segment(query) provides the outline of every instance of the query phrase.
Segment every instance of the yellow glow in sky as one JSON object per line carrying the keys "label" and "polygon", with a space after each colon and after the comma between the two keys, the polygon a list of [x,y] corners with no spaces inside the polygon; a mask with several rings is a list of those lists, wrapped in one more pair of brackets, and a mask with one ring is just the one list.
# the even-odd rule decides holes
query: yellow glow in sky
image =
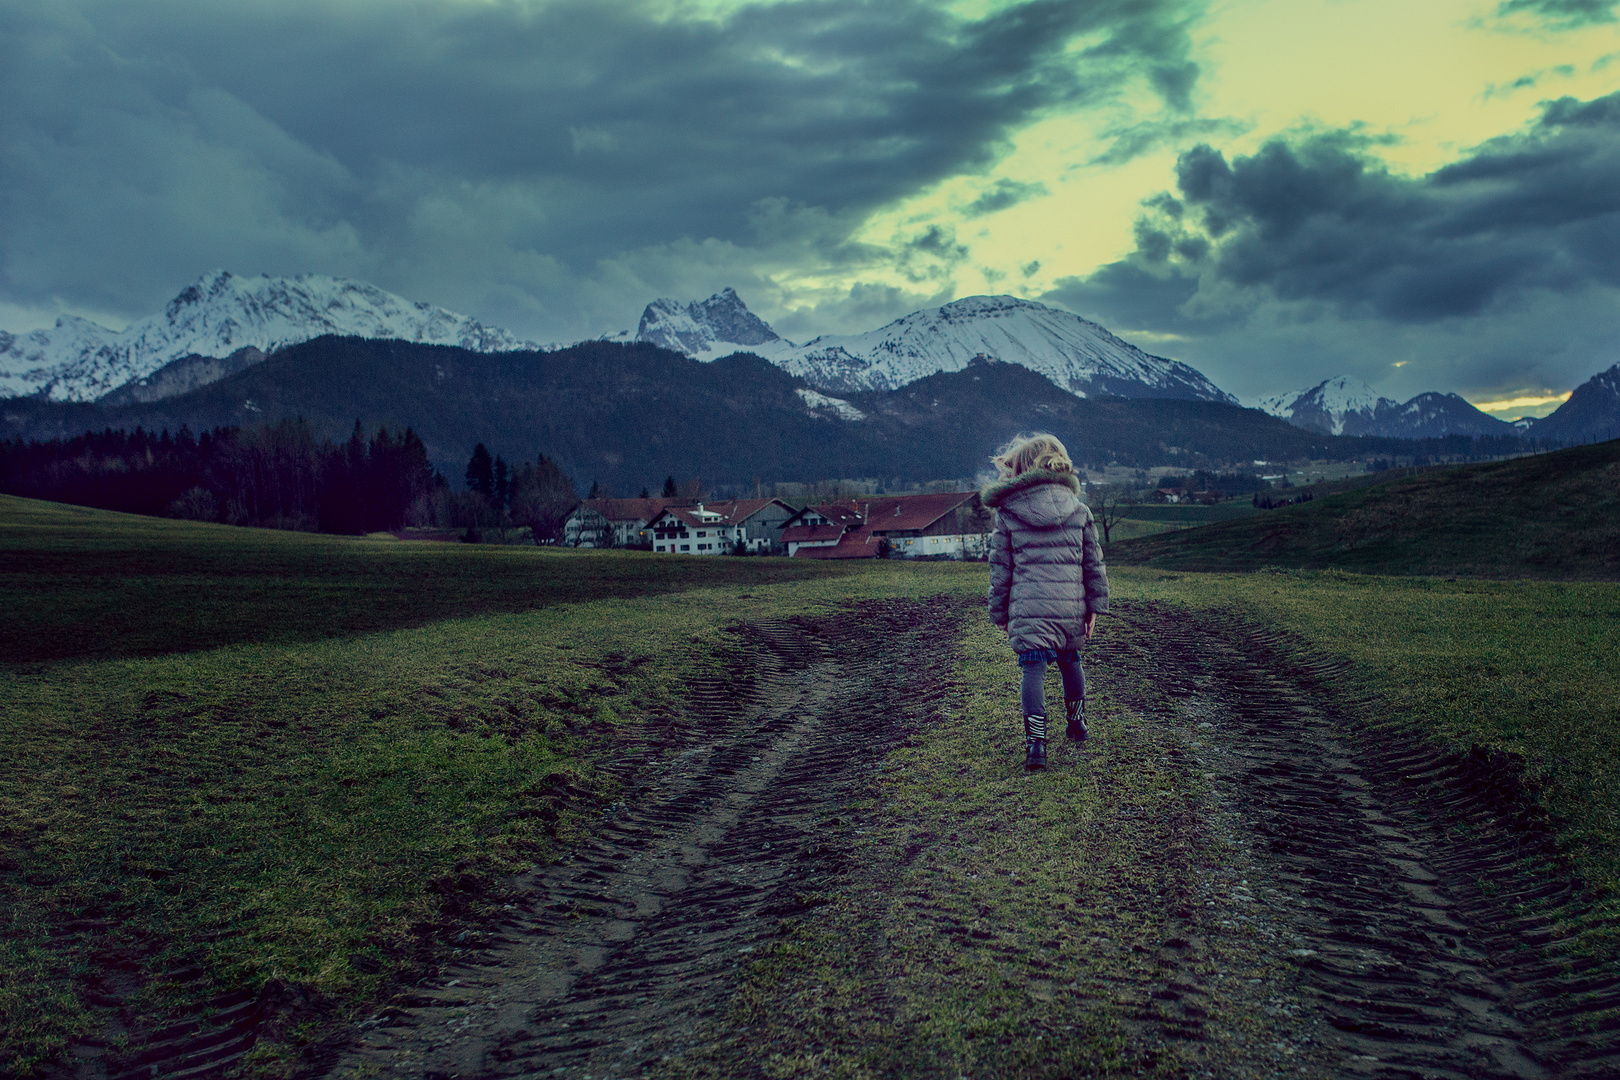
{"label": "yellow glow in sky", "polygon": [[1503,418],[1514,419],[1527,416],[1542,417],[1548,415],[1572,396],[1571,391],[1555,394],[1523,396],[1491,401],[1470,401],[1477,409]]}
{"label": "yellow glow in sky", "polygon": [[[1201,73],[1195,97],[1196,118],[1223,124],[1211,133],[1191,132],[1125,164],[1093,164],[1109,144],[1109,129],[1132,119],[1190,120],[1167,113],[1142,87],[1132,88],[1119,104],[1090,112],[1048,117],[1017,133],[1007,154],[984,176],[957,176],[872,218],[862,238],[880,246],[935,225],[952,229],[971,256],[929,284],[892,277],[884,282],[922,293],[941,286],[959,296],[983,292],[1040,293],[1062,277],[1085,275],[1133,250],[1132,229],[1142,198],[1173,187],[1177,154],[1204,140],[1232,157],[1253,152],[1269,138],[1310,128],[1356,128],[1389,141],[1374,151],[1395,170],[1424,175],[1492,137],[1520,131],[1540,114],[1539,102],[1567,95],[1588,100],[1620,89],[1620,26],[1606,25],[1566,31],[1537,30],[1524,18],[1505,23],[1495,15],[1499,0],[1225,0],[1215,3],[1193,33]],[[976,219],[963,215],[972,199],[1000,179],[1044,185],[1048,194]]]}

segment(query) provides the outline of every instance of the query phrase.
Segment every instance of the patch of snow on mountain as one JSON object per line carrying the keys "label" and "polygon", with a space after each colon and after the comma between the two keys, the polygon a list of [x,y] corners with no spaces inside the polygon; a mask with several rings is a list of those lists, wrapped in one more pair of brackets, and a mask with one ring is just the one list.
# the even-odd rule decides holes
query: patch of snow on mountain
{"label": "patch of snow on mountain", "polygon": [[115,332],[75,317],[60,318],[54,328],[19,336],[0,333],[0,396],[37,396],[66,401],[92,401],[131,381],[144,378],[176,359],[191,355],[224,358],[248,345],[269,352],[328,334],[450,345],[482,352],[543,348],[465,316],[421,302],[414,303],[363,282],[311,274],[292,277],[243,277],[215,270],[180,292],[163,311]]}
{"label": "patch of snow on mountain", "polygon": [[1457,434],[1474,436],[1511,434],[1509,426],[1483,412],[1455,393],[1425,392],[1402,404],[1381,396],[1359,379],[1341,375],[1306,390],[1289,392],[1260,399],[1256,407],[1295,425],[1326,434],[1407,438],[1426,438]]}
{"label": "patch of snow on mountain", "polygon": [[1263,411],[1303,426],[1335,435],[1345,434],[1348,420],[1352,427],[1365,428],[1373,423],[1382,408],[1399,408],[1399,403],[1381,397],[1365,382],[1349,376],[1339,376],[1324,381],[1311,388],[1262,398],[1256,405]]}
{"label": "patch of snow on mountain", "polygon": [[660,298],[645,307],[635,339],[708,361],[740,351],[774,352],[793,347],[749,310],[731,287],[704,300],[682,305],[672,299]]}
{"label": "patch of snow on mountain", "polygon": [[829,394],[893,389],[930,375],[961,370],[976,358],[994,359],[1029,367],[1079,396],[1173,397],[1236,402],[1190,366],[1144,353],[1099,326],[1070,313],[1011,296],[978,296],[914,313],[877,330],[857,335],[822,336],[800,347],[782,338],[748,310],[732,288],[705,300],[684,305],[664,298],[647,305],[636,338],[707,361],[738,351],[752,351]]}
{"label": "patch of snow on mountain", "polygon": [[1316,388],[1318,403],[1323,410],[1340,418],[1348,413],[1373,413],[1385,402],[1392,406],[1398,403],[1382,397],[1362,380],[1347,376],[1341,376],[1325,381]]}
{"label": "patch of snow on mountain", "polygon": [[1082,397],[1096,395],[1175,397],[1237,403],[1189,365],[1145,353],[1096,324],[1068,312],[1010,296],[973,296],[940,307],[919,311],[866,334],[817,337],[777,363],[822,389],[838,392],[892,389],[937,373],[959,371],[978,357],[1019,364],[1047,376],[1052,382]]}
{"label": "patch of snow on mountain", "polygon": [[1266,413],[1286,420],[1292,417],[1294,403],[1308,394],[1310,389],[1305,389],[1288,391],[1260,398],[1255,402],[1254,407]]}
{"label": "patch of snow on mountain", "polygon": [[980,358],[1018,364],[1040,373],[1076,395],[1167,396],[1231,402],[1235,401],[1187,365],[1144,353],[1098,325],[1067,312],[1010,296],[976,296],[916,312],[877,330],[857,335],[824,336],[811,341],[782,363],[785,368],[826,389],[842,392],[892,389],[936,373],[959,371]]}
{"label": "patch of snow on mountain", "polygon": [[833,412],[842,419],[853,422],[866,419],[866,414],[847,401],[827,396],[806,388],[798,388],[795,392],[805,403],[807,407],[814,411],[825,410]]}

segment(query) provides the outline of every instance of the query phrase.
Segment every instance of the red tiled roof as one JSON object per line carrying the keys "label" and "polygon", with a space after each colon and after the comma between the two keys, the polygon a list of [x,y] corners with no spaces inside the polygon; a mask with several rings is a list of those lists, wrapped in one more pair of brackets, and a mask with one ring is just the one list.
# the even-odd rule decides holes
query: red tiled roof
{"label": "red tiled roof", "polygon": [[610,521],[634,521],[644,524],[650,521],[668,506],[679,503],[689,504],[690,500],[656,497],[643,499],[639,498],[601,498],[584,500],[581,506],[594,510]]}
{"label": "red tiled roof", "polygon": [[845,532],[837,544],[832,546],[800,547],[795,551],[795,557],[825,559],[876,558],[881,537],[874,535],[870,529],[862,527]]}
{"label": "red tiled roof", "polygon": [[804,525],[787,527],[782,530],[781,542],[786,543],[811,543],[838,540],[844,533],[844,526],[839,524],[830,525],[814,526]]}
{"label": "red tiled roof", "polygon": [[944,515],[974,498],[975,492],[950,492],[945,493],[905,496],[875,497],[858,503],[866,527],[879,532],[922,530],[932,525]]}

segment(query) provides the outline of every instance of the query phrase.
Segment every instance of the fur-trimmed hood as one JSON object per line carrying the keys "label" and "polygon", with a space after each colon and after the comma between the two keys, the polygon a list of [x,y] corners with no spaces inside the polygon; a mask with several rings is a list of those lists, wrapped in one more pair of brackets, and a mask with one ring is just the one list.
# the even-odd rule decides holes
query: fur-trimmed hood
{"label": "fur-trimmed hood", "polygon": [[1079,499],[1080,479],[1073,472],[1036,469],[986,486],[980,498],[997,513],[990,554],[991,578],[988,596],[991,622],[1007,629],[1014,652],[1077,648],[1085,637],[1085,617],[1108,612],[1108,583],[1090,509]]}
{"label": "fur-trimmed hood", "polygon": [[1011,495],[1039,484],[1047,483],[1063,485],[1078,496],[1081,487],[1079,477],[1071,472],[1060,472],[1045,468],[1035,468],[1013,477],[997,480],[986,486],[981,493],[981,499],[985,506],[999,509]]}
{"label": "fur-trimmed hood", "polygon": [[1039,468],[1029,470],[1017,476],[996,481],[986,487],[981,494],[983,504],[996,510],[1011,513],[1030,524],[1039,527],[1052,527],[1065,521],[1082,505],[1079,499],[1080,481],[1074,473]]}

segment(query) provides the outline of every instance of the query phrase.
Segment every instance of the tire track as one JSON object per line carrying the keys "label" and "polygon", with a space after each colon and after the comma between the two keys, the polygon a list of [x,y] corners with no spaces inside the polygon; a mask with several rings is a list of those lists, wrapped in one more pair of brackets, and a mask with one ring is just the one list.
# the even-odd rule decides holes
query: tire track
{"label": "tire track", "polygon": [[1322,1075],[1484,1080],[1620,1075],[1620,985],[1612,968],[1557,951],[1557,922],[1583,911],[1581,890],[1554,852],[1549,830],[1528,807],[1506,763],[1482,753],[1444,756],[1407,738],[1372,732],[1364,723],[1372,703],[1336,691],[1339,664],[1298,659],[1286,638],[1229,616],[1136,606],[1126,618],[1155,642],[1150,650],[1110,658],[1167,695],[1170,710],[1194,721],[1202,766],[1214,766],[1214,797],[1248,835],[1255,889],[1240,889],[1245,906],[1268,922],[1268,932],[1289,941],[1325,1023],[1317,1027]]}
{"label": "tire track", "polygon": [[483,944],[482,955],[364,1024],[359,1045],[341,1057],[326,1075],[397,1073],[416,1076],[638,1075],[681,1053],[724,1005],[736,972],[788,919],[818,904],[823,891],[837,886],[838,858],[827,839],[856,824],[844,805],[895,742],[949,690],[949,673],[924,660],[897,667],[893,657],[927,657],[929,644],[953,633],[961,608],[941,601],[863,605],[815,622],[793,620],[744,626],[738,680],[697,679],[690,684],[681,710],[655,743],[631,749],[616,767],[635,796],[612,808],[570,861],[532,874],[500,937]]}

